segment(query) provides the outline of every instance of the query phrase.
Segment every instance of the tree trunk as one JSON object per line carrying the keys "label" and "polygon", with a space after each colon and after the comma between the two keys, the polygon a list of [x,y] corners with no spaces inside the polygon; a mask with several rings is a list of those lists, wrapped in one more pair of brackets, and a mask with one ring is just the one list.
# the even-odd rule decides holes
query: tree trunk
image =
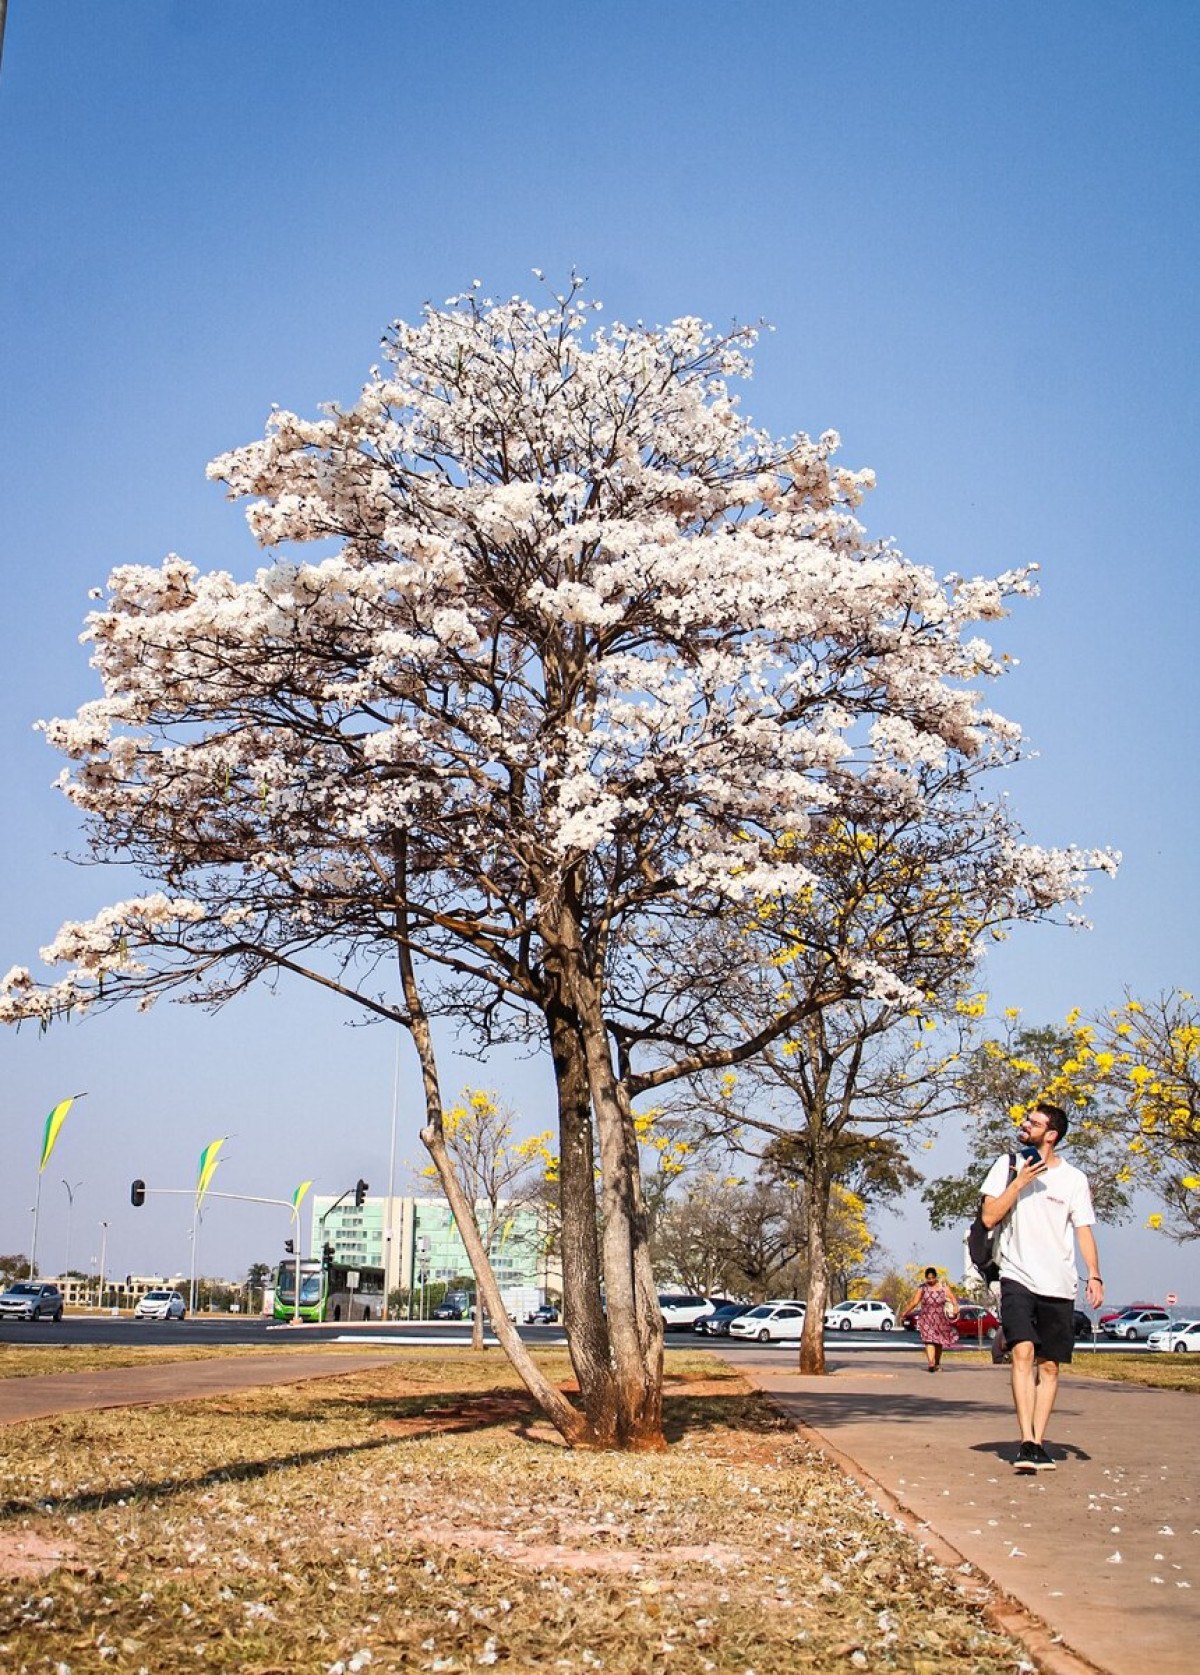
{"label": "tree trunk", "polygon": [[537,1366],[504,1309],[499,1290],[476,1219],[475,1206],[468,1199],[458,1179],[445,1144],[440,1087],[432,1038],[409,952],[402,937],[397,950],[407,1010],[407,1028],[416,1049],[421,1070],[427,1121],[420,1134],[435,1166],[472,1267],[477,1286],[477,1317],[486,1305],[505,1355],[532,1396],[569,1445],[588,1446],[593,1438],[585,1415],[578,1412]]}
{"label": "tree trunk", "polygon": [[826,1234],[831,1192],[831,1175],[825,1149],[818,1139],[812,1148],[809,1167],[804,1175],[804,1196],[807,1225],[807,1256],[809,1271],[808,1303],[799,1349],[799,1370],[800,1374],[823,1375],[827,1371],[824,1344],[824,1318],[828,1295],[828,1264]]}
{"label": "tree trunk", "polygon": [[578,925],[560,899],[545,917],[552,922],[552,934],[544,939],[562,955],[567,998],[578,1022],[593,1116],[598,1136],[601,1177],[602,1255],[615,1401],[617,1446],[634,1450],[656,1450],[666,1447],[662,1432],[663,1326],[651,1264],[647,1215],[642,1195],[636,1134],[628,1098],[613,1069],[602,1007],[588,967]]}
{"label": "tree trunk", "polygon": [[556,1081],[559,1121],[559,1190],[564,1321],[569,1351],[596,1447],[616,1447],[618,1433],[616,1390],[607,1325],[603,1310],[601,1256],[595,1182],[594,1137],[584,1055],[577,1024],[558,998],[547,1007],[546,1014]]}

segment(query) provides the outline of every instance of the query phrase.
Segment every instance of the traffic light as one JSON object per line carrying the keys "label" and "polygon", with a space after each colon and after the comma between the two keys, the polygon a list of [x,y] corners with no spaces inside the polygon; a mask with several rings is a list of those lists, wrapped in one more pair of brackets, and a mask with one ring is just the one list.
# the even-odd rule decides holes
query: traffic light
{"label": "traffic light", "polygon": [[355,1196],[354,1200],[356,1208],[361,1208],[369,1188],[369,1183],[360,1178],[357,1182],[355,1190]]}
{"label": "traffic light", "polygon": [[134,1207],[140,1207],[144,1204],[146,1192],[144,1180],[136,1178],[131,1184],[130,1192],[131,1202]]}
{"label": "traffic light", "polygon": [[327,1262],[332,1262],[335,1255],[335,1246],[331,1243],[327,1242],[323,1244],[322,1251],[323,1258]]}
{"label": "traffic light", "polygon": [[289,1238],[284,1243],[285,1252],[289,1254],[294,1254],[294,1241]]}

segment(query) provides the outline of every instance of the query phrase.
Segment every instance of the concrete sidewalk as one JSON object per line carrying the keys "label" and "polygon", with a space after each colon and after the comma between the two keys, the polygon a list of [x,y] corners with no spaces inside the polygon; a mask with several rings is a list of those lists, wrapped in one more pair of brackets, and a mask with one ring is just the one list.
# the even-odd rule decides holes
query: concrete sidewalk
{"label": "concrete sidewalk", "polygon": [[770,1350],[727,1357],[791,1418],[905,1511],[918,1534],[951,1548],[1051,1630],[1042,1649],[1052,1652],[1055,1636],[1093,1665],[1114,1675],[1189,1675],[1200,1666],[1200,1471],[1196,1456],[1200,1397],[1063,1375],[1048,1444],[1059,1463],[1056,1471],[1018,1477],[1011,1468],[1017,1440],[1007,1368],[947,1358],[940,1373],[929,1376],[919,1346],[910,1358],[895,1353],[839,1352],[829,1350],[830,1377],[802,1378],[795,1370],[795,1351]]}
{"label": "concrete sidewalk", "polygon": [[396,1363],[393,1353],[273,1354],[205,1359],[4,1379],[0,1377],[0,1426],[76,1411],[196,1400],[245,1389],[331,1377]]}

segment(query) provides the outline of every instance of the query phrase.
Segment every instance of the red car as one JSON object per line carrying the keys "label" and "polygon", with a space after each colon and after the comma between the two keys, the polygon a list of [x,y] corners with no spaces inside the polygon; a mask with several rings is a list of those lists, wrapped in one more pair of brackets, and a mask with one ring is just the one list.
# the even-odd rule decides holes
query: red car
{"label": "red car", "polygon": [[[1000,1322],[994,1312],[984,1306],[968,1303],[961,1303],[957,1320],[953,1323],[957,1329],[960,1340],[968,1343],[989,1340],[998,1328]],[[911,1331],[916,1329],[916,1310],[904,1315],[901,1323],[904,1329]]]}

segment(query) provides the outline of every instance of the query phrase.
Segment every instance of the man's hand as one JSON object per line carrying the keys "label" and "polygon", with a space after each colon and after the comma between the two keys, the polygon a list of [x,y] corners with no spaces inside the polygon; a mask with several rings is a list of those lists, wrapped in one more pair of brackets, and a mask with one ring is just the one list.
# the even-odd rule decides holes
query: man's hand
{"label": "man's hand", "polygon": [[1046,1162],[1039,1157],[1035,1162],[1022,1158],[1013,1182],[1018,1194],[1034,1180],[1042,1175],[1046,1169]]}

